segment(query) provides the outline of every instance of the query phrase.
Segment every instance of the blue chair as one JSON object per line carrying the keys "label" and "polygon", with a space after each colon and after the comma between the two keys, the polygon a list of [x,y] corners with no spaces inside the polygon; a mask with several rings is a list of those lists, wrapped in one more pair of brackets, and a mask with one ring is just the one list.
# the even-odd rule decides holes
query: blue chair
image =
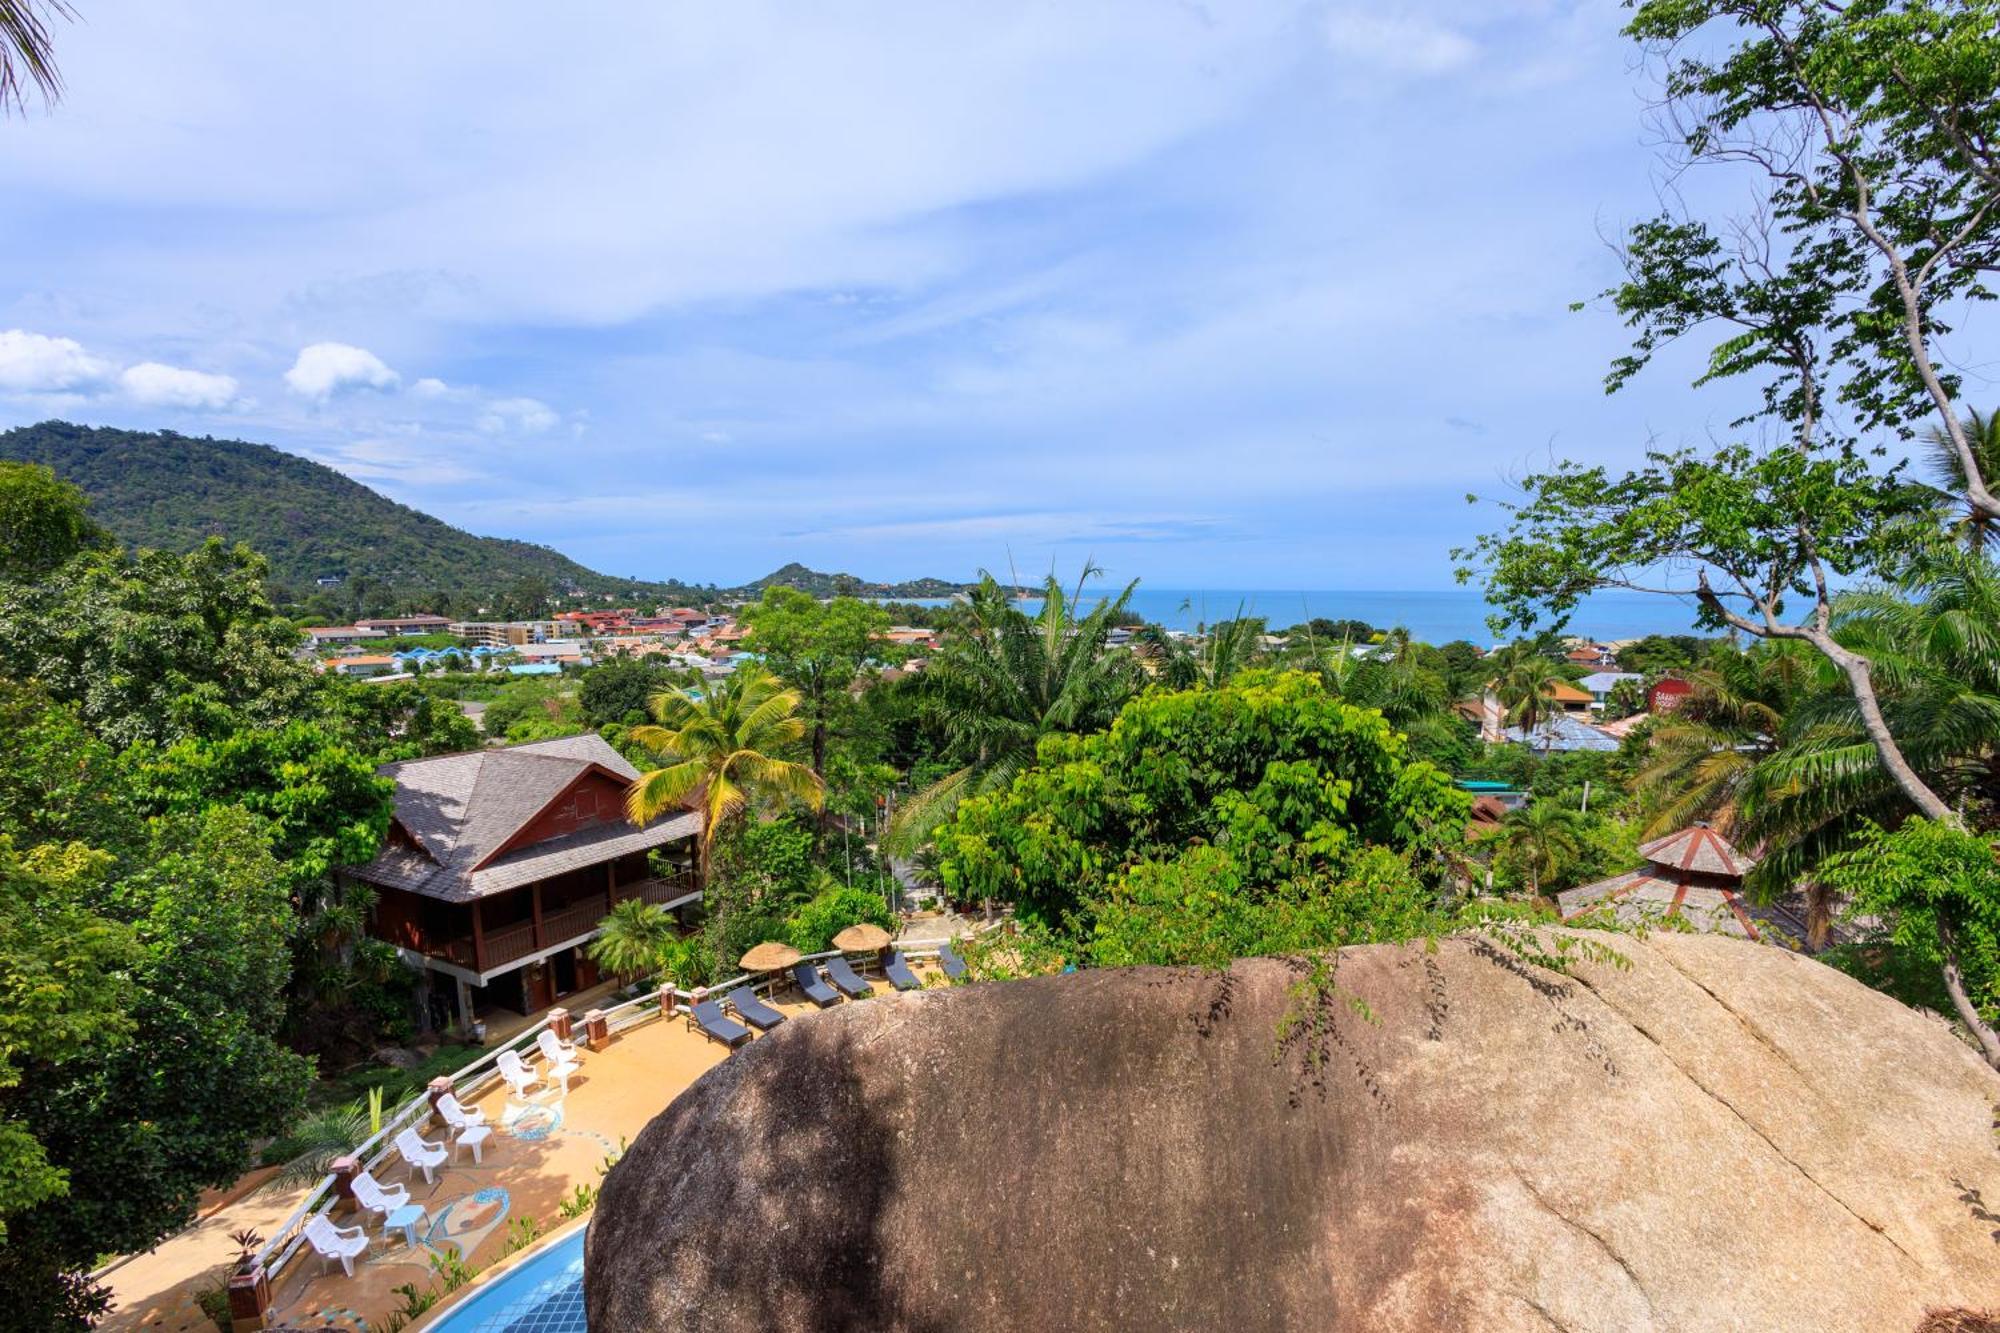
{"label": "blue chair", "polygon": [[905,991],[923,989],[923,983],[911,970],[903,955],[899,952],[894,952],[884,967],[885,975],[896,989]]}
{"label": "blue chair", "polygon": [[825,1008],[839,1003],[840,995],[822,979],[818,971],[811,963],[803,961],[793,965],[791,972],[795,982],[805,997],[818,1007]]}
{"label": "blue chair", "polygon": [[741,1019],[760,1031],[768,1031],[784,1021],[784,1014],[760,1000],[749,986],[738,986],[727,993],[728,1001]]}
{"label": "blue chair", "polygon": [[750,1029],[730,1018],[723,1011],[719,1003],[713,1000],[702,1000],[692,1006],[692,1019],[704,1034],[732,1049],[750,1040],[752,1035]]}
{"label": "blue chair", "polygon": [[955,982],[964,978],[967,974],[967,965],[957,953],[949,941],[940,946],[938,954],[938,962],[947,979]]}
{"label": "blue chair", "polygon": [[827,979],[844,994],[851,998],[863,998],[874,994],[872,985],[856,973],[844,957],[836,956],[827,960],[826,967]]}

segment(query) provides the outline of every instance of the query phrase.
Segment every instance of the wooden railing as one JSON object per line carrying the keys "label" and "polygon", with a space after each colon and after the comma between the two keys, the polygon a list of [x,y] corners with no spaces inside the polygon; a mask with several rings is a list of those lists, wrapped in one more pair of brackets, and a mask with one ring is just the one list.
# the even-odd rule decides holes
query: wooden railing
{"label": "wooden railing", "polygon": [[533,954],[541,945],[532,920],[512,926],[484,932],[483,945],[476,960],[476,966],[480,973]]}
{"label": "wooden railing", "polygon": [[542,923],[541,947],[546,947],[570,940],[593,931],[609,912],[609,903],[606,897],[600,896],[573,904],[554,912],[545,912]]}

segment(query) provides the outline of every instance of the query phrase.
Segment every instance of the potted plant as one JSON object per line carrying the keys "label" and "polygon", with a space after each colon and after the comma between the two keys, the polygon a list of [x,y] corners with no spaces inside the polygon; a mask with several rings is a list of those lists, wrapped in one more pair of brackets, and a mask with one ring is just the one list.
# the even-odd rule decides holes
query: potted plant
{"label": "potted plant", "polygon": [[259,1252],[265,1239],[253,1229],[243,1229],[230,1234],[230,1239],[238,1246],[238,1253],[227,1282],[229,1315],[238,1326],[261,1327],[264,1314],[270,1307],[271,1301],[268,1277],[259,1259]]}

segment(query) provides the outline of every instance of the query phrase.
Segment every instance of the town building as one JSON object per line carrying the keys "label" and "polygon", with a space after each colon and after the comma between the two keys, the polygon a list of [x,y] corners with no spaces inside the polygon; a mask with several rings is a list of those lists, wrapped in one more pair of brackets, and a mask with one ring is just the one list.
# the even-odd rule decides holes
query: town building
{"label": "town building", "polygon": [[420,614],[406,617],[366,619],[355,622],[360,628],[377,629],[392,634],[422,634],[448,632],[451,622],[448,617],[426,614]]}
{"label": "town building", "polygon": [[1802,894],[1794,893],[1773,903],[1758,903],[1744,892],[1744,880],[1757,864],[1704,822],[1640,846],[1645,867],[1557,894],[1562,919],[1569,921],[1608,909],[1626,924],[1660,924],[1672,920],[1702,932],[1726,934],[1800,950],[1817,949],[1837,937],[1829,922],[1815,932]]}
{"label": "town building", "polygon": [[1576,682],[1576,686],[1588,692],[1593,697],[1593,706],[1601,709],[1612,690],[1622,682],[1643,680],[1641,673],[1614,671],[1599,671],[1583,677]]}
{"label": "town building", "polygon": [[[615,903],[635,897],[674,910],[688,909],[701,895],[692,869],[702,821],[699,812],[674,812],[640,828],[626,818],[625,796],[639,772],[599,736],[584,735],[389,764],[379,771],[396,782],[392,822],[386,846],[372,862],[344,872],[378,891],[368,933],[395,946],[404,960],[452,997],[455,1020],[466,1024],[494,1010],[531,1015],[600,980],[584,949]],[[671,864],[664,875],[655,867],[654,854]]]}
{"label": "town building", "polygon": [[350,625],[346,626],[332,626],[308,627],[301,631],[307,638],[311,647],[317,649],[328,646],[356,643],[367,640],[390,638],[386,631]]}
{"label": "town building", "polygon": [[1692,683],[1675,676],[1665,676],[1648,688],[1646,694],[1646,712],[1657,715],[1673,712],[1694,690]]}
{"label": "town building", "polygon": [[356,654],[349,656],[341,656],[330,660],[326,669],[335,674],[346,676],[370,676],[400,670],[401,664],[395,656],[384,654]]}

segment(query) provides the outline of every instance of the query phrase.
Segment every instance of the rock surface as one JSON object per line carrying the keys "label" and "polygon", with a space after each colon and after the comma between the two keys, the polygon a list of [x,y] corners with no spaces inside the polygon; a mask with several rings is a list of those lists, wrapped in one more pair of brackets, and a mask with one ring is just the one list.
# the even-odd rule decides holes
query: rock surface
{"label": "rock surface", "polygon": [[1158,969],[1111,971],[878,998],[789,1023],[719,1064],[650,1124],[607,1180],[587,1238],[586,1299],[592,1329],[612,1333],[682,1330],[1253,1330],[1884,1331],[1915,1329],[1929,1307],[2000,1303],[2000,1079],[1938,1023],[1798,955],[1714,936],[1600,937],[1630,964],[1584,963],[1564,978],[1483,941],[1344,950],[1337,969],[1343,999],[1300,1006],[1296,966],[1263,959],[1220,974]]}

